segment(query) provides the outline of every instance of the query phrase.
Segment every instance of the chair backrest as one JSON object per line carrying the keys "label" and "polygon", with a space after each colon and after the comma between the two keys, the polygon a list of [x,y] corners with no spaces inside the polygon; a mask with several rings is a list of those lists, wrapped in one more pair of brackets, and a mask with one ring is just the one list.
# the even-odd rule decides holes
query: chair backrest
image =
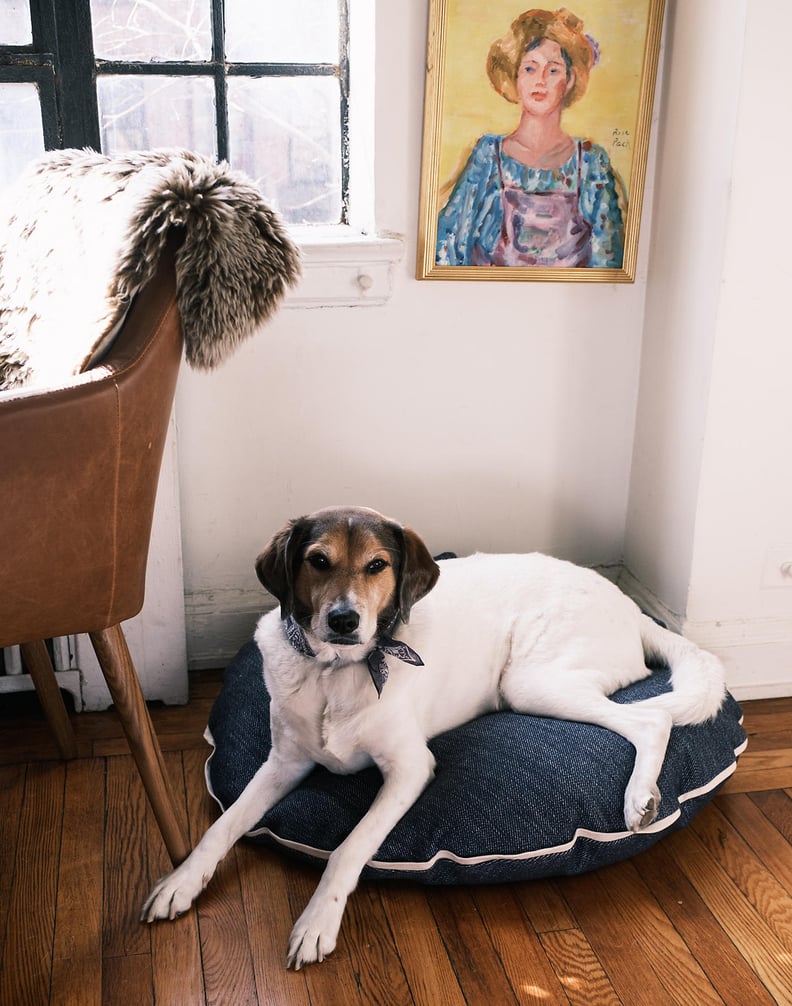
{"label": "chair backrest", "polygon": [[0,646],[60,635],[104,629],[137,614],[143,602],[147,558],[158,478],[182,351],[182,338],[172,246],[169,242],[153,279],[139,292],[108,354],[100,364],[57,389],[0,395]]}

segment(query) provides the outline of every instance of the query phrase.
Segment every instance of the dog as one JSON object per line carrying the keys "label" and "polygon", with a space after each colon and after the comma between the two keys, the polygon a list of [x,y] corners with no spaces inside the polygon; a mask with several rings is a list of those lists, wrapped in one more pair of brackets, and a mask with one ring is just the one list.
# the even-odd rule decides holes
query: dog
{"label": "dog", "polygon": [[[260,619],[255,633],[271,703],[272,752],[240,796],[207,831],[187,860],[155,886],[141,912],[144,921],[173,918],[189,909],[231,847],[318,764],[338,773],[351,773],[375,763],[384,781],[370,809],[329,859],[316,891],[294,926],[287,949],[288,968],[323,960],[334,948],[348,897],[356,886],[363,867],[434,776],[435,762],[426,742],[434,736],[488,712],[504,709],[601,725],[625,737],[636,749],[635,765],[623,798],[626,827],[635,833],[655,820],[661,799],[657,784],[672,726],[702,722],[716,715],[725,696],[724,671],[717,658],[654,622],[611,582],[594,571],[541,554],[470,556],[436,563],[417,533],[370,509],[337,506],[292,521],[273,537],[255,563],[258,577],[281,605]],[[672,668],[672,691],[632,704],[615,704],[608,695],[652,673],[645,663],[660,659]]]}

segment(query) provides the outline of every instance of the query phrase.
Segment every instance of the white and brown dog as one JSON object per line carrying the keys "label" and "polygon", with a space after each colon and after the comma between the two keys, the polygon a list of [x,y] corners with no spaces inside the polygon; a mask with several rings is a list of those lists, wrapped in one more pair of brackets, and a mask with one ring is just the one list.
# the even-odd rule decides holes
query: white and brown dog
{"label": "white and brown dog", "polygon": [[[295,968],[324,958],[334,949],[347,898],[356,886],[362,868],[432,778],[435,764],[426,740],[485,713],[501,709],[599,724],[625,737],[636,749],[635,765],[625,793],[624,814],[627,827],[636,832],[656,818],[660,797],[657,783],[672,725],[701,722],[717,714],[724,697],[724,675],[719,660],[647,618],[617,587],[594,571],[542,555],[475,555],[442,563],[442,574],[416,533],[368,508],[329,508],[291,522],[273,538],[256,562],[259,579],[279,599],[281,608],[261,618],[255,636],[262,653],[265,680],[271,699],[272,752],[235,803],[209,829],[186,861],[155,886],[141,913],[145,921],[172,918],[188,909],[234,843],[257,823],[265,812],[319,764],[337,773],[352,773],[374,762],[382,772],[383,785],[371,807],[346,840],[332,853],[314,895],[293,928],[286,961]],[[612,702],[609,694],[650,674],[645,660],[655,658],[671,665],[673,690],[630,706]]]}

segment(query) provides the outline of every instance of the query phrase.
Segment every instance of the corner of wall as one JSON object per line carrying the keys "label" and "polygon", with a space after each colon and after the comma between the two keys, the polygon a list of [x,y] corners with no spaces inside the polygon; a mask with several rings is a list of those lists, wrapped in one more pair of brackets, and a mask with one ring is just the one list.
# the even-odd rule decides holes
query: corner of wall
{"label": "corner of wall", "polygon": [[[687,606],[708,399],[717,322],[724,239],[727,227],[740,76],[733,68],[741,66],[745,15],[722,18],[718,0],[702,0],[695,4],[669,3],[652,233],[632,467],[625,528],[625,564],[667,608],[685,614]],[[719,157],[706,160],[706,177],[697,151],[719,150]],[[711,39],[705,52],[697,42],[705,33]]]}

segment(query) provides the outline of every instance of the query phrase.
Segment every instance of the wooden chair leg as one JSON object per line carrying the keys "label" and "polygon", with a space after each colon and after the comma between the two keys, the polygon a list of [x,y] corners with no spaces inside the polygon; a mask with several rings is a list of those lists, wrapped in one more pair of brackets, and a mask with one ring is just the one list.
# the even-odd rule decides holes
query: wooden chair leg
{"label": "wooden chair leg", "polygon": [[58,687],[53,666],[44,640],[23,643],[20,647],[25,664],[34,684],[36,692],[48,723],[54,735],[61,754],[64,759],[72,759],[77,757],[77,745],[75,735],[62,696]]}
{"label": "wooden chair leg", "polygon": [[189,853],[189,846],[184,825],[176,810],[174,795],[166,774],[160,746],[156,736],[121,626],[116,625],[105,630],[90,634],[90,638],[126,735],[139,772],[169,855],[174,865],[181,863]]}

